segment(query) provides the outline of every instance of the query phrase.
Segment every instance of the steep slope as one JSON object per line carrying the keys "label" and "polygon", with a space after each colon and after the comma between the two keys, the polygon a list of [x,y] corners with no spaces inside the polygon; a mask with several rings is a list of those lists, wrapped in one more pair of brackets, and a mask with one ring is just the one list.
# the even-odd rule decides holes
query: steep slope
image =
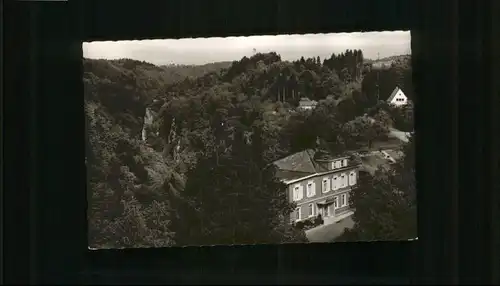
{"label": "steep slope", "polygon": [[[259,202],[245,186],[252,182],[265,193],[267,186],[275,184],[272,170],[267,170],[266,181],[256,182],[256,174],[268,163],[291,152],[315,146],[318,138],[330,149],[340,152],[347,146],[363,144],[385,135],[385,128],[376,128],[358,117],[378,102],[372,102],[375,73],[363,70],[363,57],[361,51],[348,51],[321,62],[316,58],[283,61],[277,53],[259,54],[230,63],[218,63],[201,66],[175,66],[159,67],[148,63],[126,59],[109,61],[84,59],[84,74],[87,133],[87,147],[90,207],[89,212],[90,233],[92,244],[98,247],[164,246],[176,243],[176,231],[184,232],[186,238],[190,236],[184,218],[195,213],[191,203],[201,199],[197,192],[205,193],[204,200],[200,205],[217,204],[220,195],[211,198],[212,189],[222,191],[229,203],[235,191],[249,199],[245,202]],[[395,83],[404,82],[412,68],[403,64],[391,68],[384,76],[387,90]],[[294,108],[301,96],[320,101],[314,112],[297,112]],[[281,203],[275,206],[263,207],[285,217],[290,207]],[[293,241],[302,235],[286,229],[288,237],[272,238]],[[249,162],[256,162],[255,168],[241,168],[237,177],[232,172]],[[216,211],[205,209],[196,220],[210,213],[217,219]],[[223,182],[226,175],[234,179],[228,186]],[[186,207],[184,217],[177,212],[179,206]],[[228,166],[219,170],[214,169],[221,161]],[[278,221],[270,220],[275,230],[280,229]],[[187,184],[192,192],[186,196],[184,192]],[[246,180],[237,184],[238,176]],[[248,207],[263,208],[250,203]],[[248,234],[245,227],[242,237]],[[213,179],[220,175],[220,181]],[[213,174],[206,177],[201,174]]]}

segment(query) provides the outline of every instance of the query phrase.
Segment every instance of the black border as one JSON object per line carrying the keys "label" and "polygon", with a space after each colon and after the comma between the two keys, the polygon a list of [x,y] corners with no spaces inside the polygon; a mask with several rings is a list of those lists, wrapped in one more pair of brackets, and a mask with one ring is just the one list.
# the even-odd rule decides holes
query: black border
{"label": "black border", "polygon": [[[498,40],[493,40],[492,20],[498,3],[477,1],[458,5],[457,1],[383,1],[171,1],[81,1],[71,0],[67,3],[47,3],[9,2],[4,20],[19,25],[5,26],[5,50],[9,49],[12,56],[4,56],[5,65],[13,71],[5,75],[4,130],[11,133],[4,140],[5,171],[5,211],[14,214],[5,221],[6,246],[4,255],[16,262],[6,265],[5,276],[12,283],[142,283],[259,282],[280,283],[340,283],[382,281],[402,284],[407,282],[444,283],[466,282],[485,283],[499,280],[494,263],[498,248],[498,196],[492,191],[499,174],[495,152],[499,144],[488,136],[498,125],[498,79],[490,75],[496,71],[494,63],[483,64],[498,58]],[[406,30],[412,28],[412,49],[415,87],[419,96],[416,105],[417,155],[417,172],[419,193],[419,241],[412,242],[223,247],[90,251],[86,250],[85,190],[83,102],[81,76],[81,41],[203,36],[215,36],[355,31]]]}

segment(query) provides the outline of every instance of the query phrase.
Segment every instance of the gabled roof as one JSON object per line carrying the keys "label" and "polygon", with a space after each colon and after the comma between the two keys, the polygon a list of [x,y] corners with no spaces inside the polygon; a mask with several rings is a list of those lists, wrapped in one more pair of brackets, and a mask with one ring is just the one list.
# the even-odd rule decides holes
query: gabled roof
{"label": "gabled roof", "polygon": [[387,100],[387,102],[391,102],[394,98],[399,90],[402,90],[398,87],[400,86],[396,86]]}

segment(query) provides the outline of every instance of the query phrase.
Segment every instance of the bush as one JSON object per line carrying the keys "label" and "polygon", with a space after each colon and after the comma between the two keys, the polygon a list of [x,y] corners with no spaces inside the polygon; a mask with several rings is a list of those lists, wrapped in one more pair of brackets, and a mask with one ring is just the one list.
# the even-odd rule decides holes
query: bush
{"label": "bush", "polygon": [[301,221],[296,223],[295,222],[295,226],[296,228],[301,230],[304,229],[304,222]]}
{"label": "bush", "polygon": [[318,216],[294,223],[293,224],[295,228],[302,230],[302,229],[307,230],[318,226],[324,224],[324,221],[321,215],[318,215]]}
{"label": "bush", "polygon": [[321,225],[324,224],[324,221],[320,213],[315,219],[314,222],[315,226]]}

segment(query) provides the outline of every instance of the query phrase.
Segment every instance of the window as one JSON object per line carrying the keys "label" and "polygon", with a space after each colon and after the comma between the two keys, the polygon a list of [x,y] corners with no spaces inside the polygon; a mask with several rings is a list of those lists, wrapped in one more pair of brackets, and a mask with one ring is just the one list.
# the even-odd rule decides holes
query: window
{"label": "window", "polygon": [[335,162],[331,162],[331,168],[332,170],[335,169]]}
{"label": "window", "polygon": [[295,214],[295,220],[297,221],[301,219],[301,209],[299,206],[297,209],[296,207]]}
{"label": "window", "polygon": [[327,178],[323,178],[322,185],[322,192],[325,193],[329,191],[330,190],[329,187],[330,189],[329,183],[329,179]]}
{"label": "window", "polygon": [[338,186],[339,180],[337,175],[334,175],[332,179],[332,190],[337,190],[338,188]]}
{"label": "window", "polygon": [[343,159],[342,162],[342,166],[345,167],[347,166],[347,159]]}
{"label": "window", "polygon": [[335,168],[341,168],[341,161],[339,160],[337,161],[335,161]]}
{"label": "window", "polygon": [[308,205],[308,216],[310,217],[315,216],[315,212],[314,203],[313,205],[312,203]]}
{"label": "window", "polygon": [[347,194],[342,194],[341,197],[341,207],[343,207],[347,206],[348,202],[347,201]]}
{"label": "window", "polygon": [[334,200],[333,204],[334,208],[335,209],[339,208],[339,205],[338,198],[339,200],[338,196],[336,196],[335,195]]}
{"label": "window", "polygon": [[302,191],[300,186],[295,186],[293,190],[293,200],[296,201],[301,200],[302,198]]}
{"label": "window", "polygon": [[315,189],[314,182],[311,181],[307,183],[307,197],[311,197],[315,195]]}
{"label": "window", "polygon": [[343,174],[345,173],[341,174],[340,183],[340,187],[342,188],[347,186],[347,180],[346,180],[347,178],[345,174]]}
{"label": "window", "polygon": [[356,173],[357,172],[354,171],[350,172],[349,177],[349,185],[352,186],[356,184]]}

